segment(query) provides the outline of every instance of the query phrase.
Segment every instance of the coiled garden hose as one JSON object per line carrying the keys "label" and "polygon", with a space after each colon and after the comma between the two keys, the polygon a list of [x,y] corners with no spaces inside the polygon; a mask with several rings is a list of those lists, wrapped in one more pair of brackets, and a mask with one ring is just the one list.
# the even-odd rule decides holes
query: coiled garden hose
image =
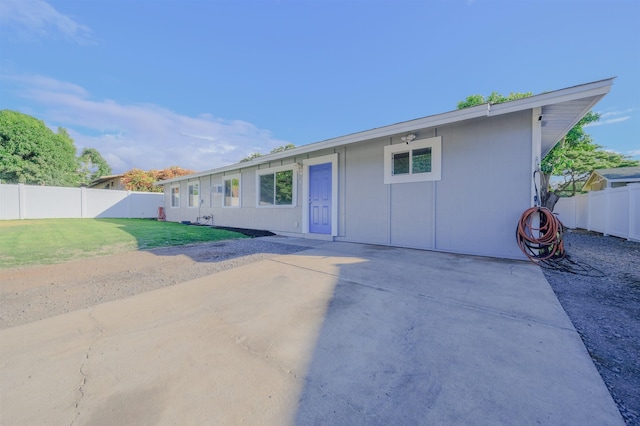
{"label": "coiled garden hose", "polygon": [[[563,236],[564,226],[558,218],[552,211],[544,207],[533,207],[526,210],[522,215],[518,223],[516,235],[517,243],[525,255],[531,260],[535,262],[544,261],[551,259],[561,259],[564,257]],[[534,226],[536,218],[539,218],[539,227]]]}

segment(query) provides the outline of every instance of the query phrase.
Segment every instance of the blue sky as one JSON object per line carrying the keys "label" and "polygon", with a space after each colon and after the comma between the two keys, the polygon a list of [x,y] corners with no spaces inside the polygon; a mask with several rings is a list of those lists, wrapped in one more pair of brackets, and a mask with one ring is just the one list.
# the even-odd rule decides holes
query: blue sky
{"label": "blue sky", "polygon": [[90,146],[99,150],[118,174],[134,167],[145,169],[178,166],[201,171],[236,162],[253,152],[268,153],[272,148],[289,143],[300,145],[451,110],[467,95],[518,92],[540,93],[616,76],[612,90],[594,109],[603,115],[598,125],[587,128],[597,144],[640,160],[640,0],[405,1],[273,0],[249,1],[181,0],[0,0],[0,109],[18,110],[43,120],[50,128],[66,127],[80,149]]}

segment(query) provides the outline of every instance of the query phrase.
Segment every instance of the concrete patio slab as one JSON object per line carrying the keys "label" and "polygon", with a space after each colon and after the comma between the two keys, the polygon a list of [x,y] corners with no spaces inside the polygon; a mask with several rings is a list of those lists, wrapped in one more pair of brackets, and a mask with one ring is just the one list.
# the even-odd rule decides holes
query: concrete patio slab
{"label": "concrete patio slab", "polygon": [[312,249],[250,264],[178,285],[0,331],[0,424],[351,424],[540,424],[621,425],[622,418],[577,334],[537,266],[526,263],[386,247],[321,242]]}

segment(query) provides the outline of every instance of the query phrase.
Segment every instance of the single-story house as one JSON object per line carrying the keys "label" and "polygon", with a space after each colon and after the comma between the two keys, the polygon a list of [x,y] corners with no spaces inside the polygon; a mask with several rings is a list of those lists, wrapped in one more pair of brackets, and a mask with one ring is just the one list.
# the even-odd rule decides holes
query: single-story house
{"label": "single-story house", "polygon": [[125,190],[125,186],[122,184],[121,179],[124,175],[122,174],[113,175],[103,176],[93,181],[87,185],[88,188],[103,189],[121,190]]}
{"label": "single-story house", "polygon": [[598,169],[593,171],[585,183],[583,190],[588,191],[597,191],[609,188],[623,187],[631,183],[640,183],[640,166],[635,166],[631,167],[623,167],[607,169]]}
{"label": "single-story house", "polygon": [[158,182],[164,186],[166,220],[195,222],[198,217],[212,215],[215,226],[268,230],[280,235],[413,248],[505,258],[524,259],[515,239],[516,225],[522,213],[536,204],[540,161],[551,149],[610,89],[614,81],[610,78],[499,104],[486,104],[412,120],[335,138],[260,157],[253,160]]}

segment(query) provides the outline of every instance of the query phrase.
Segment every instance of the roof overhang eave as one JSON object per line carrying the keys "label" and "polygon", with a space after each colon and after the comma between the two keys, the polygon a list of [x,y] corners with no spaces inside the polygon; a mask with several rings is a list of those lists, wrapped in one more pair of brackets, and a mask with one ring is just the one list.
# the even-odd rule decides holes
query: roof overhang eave
{"label": "roof overhang eave", "polygon": [[562,136],[553,141],[549,146],[542,146],[543,158],[589,110],[604,96],[608,93],[615,77],[610,78],[515,100],[499,104],[484,104],[434,115],[355,133],[305,145],[288,150],[262,156],[252,160],[171,179],[155,182],[156,186],[169,184],[179,181],[193,179],[213,174],[218,174],[250,167],[285,158],[302,155],[315,151],[361,142],[368,140],[416,131],[421,129],[440,126],[482,117],[488,117],[516,112],[555,104],[582,100],[592,97],[589,103],[563,125]]}

